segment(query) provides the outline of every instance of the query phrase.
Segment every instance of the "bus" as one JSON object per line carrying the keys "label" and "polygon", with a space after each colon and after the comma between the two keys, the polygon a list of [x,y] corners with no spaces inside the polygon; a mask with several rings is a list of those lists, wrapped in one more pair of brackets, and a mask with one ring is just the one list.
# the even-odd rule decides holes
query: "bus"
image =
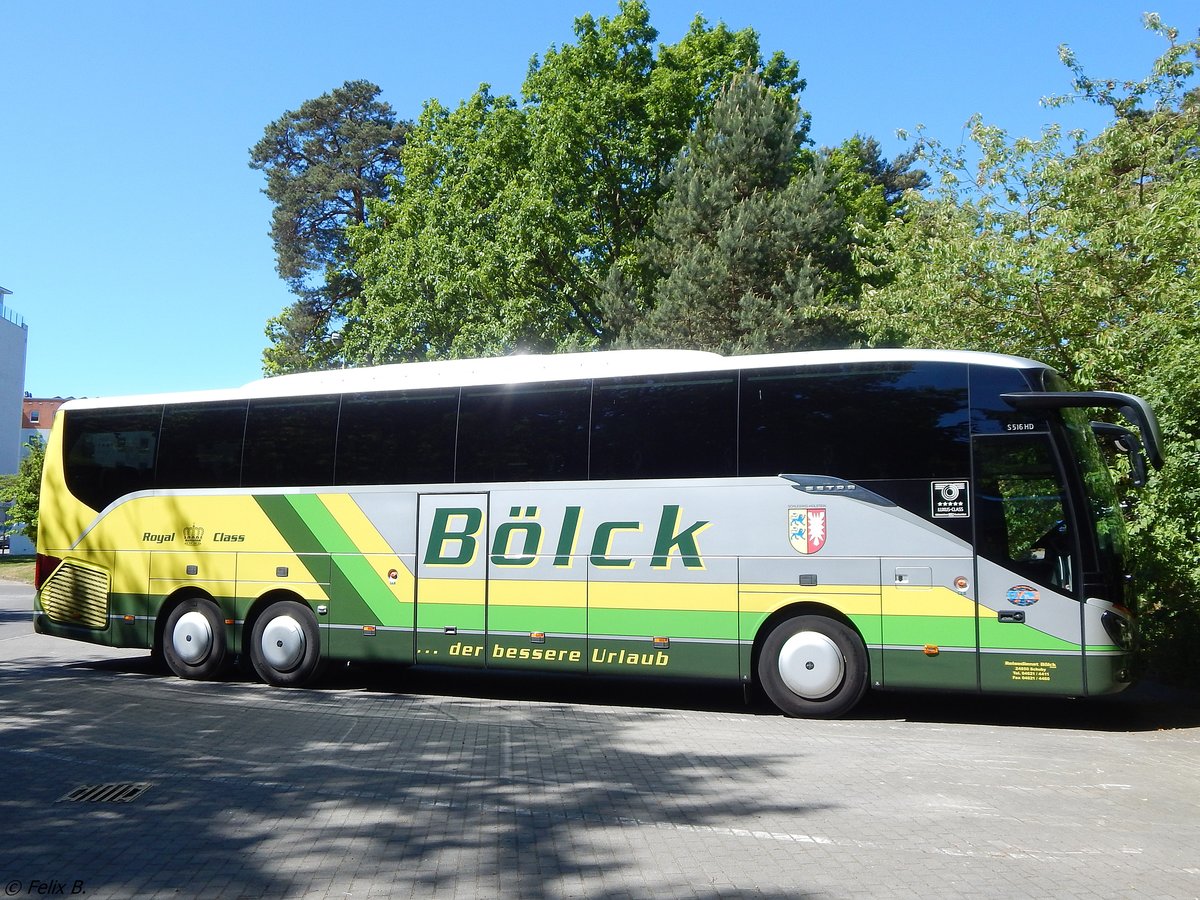
{"label": "bus", "polygon": [[[230,390],[69,401],[58,412],[46,450],[36,565],[35,629],[43,634],[113,646],[151,649],[179,677],[208,680],[243,660],[270,686],[304,686],[331,661],[723,680],[757,685],[784,714],[810,717],[841,716],[871,688],[1088,696],[1115,692],[1128,685],[1135,629],[1124,524],[1100,441],[1124,449],[1134,481],[1163,462],[1158,429],[1151,407],[1132,394],[1070,391],[1053,369],[1028,359],[961,351],[857,350],[726,357],[701,351],[630,350],[415,363],[278,376]],[[1088,419],[1089,407],[1121,415],[1138,430]]]}

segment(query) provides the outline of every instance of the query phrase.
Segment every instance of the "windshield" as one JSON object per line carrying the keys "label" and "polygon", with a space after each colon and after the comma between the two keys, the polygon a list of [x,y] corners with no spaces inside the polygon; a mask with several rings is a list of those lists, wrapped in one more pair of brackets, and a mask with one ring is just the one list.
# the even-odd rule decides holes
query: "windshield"
{"label": "windshield", "polygon": [[1103,458],[1086,414],[1081,409],[1063,409],[1062,414],[1074,456],[1078,462],[1081,476],[1096,531],[1098,549],[1102,568],[1119,583],[1126,571],[1127,551],[1127,535],[1120,505],[1109,470]]}

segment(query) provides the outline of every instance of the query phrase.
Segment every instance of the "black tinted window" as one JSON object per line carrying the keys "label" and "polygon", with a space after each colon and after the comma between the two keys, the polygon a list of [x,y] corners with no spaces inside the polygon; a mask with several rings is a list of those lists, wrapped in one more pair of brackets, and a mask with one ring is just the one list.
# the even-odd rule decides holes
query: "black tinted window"
{"label": "black tinted window", "polygon": [[399,394],[368,394],[347,396],[343,399],[339,429],[336,480],[339,485],[453,482],[454,456],[458,390],[446,392]]}
{"label": "black tinted window", "polygon": [[715,477],[734,476],[736,467],[736,425],[737,405],[736,374],[713,376],[674,376],[596,381],[594,392],[590,474],[592,479]]}
{"label": "black tinted window", "polygon": [[161,488],[234,487],[239,485],[243,438],[246,415],[246,402],[232,403],[182,404],[167,406],[164,411],[158,458],[156,484]]}
{"label": "black tinted window", "polygon": [[900,363],[864,368],[860,366],[805,368],[744,373],[741,395],[740,468],[741,475],[773,475],[785,473],[825,475],[853,481],[938,478],[969,473],[966,366],[938,363]]}
{"label": "black tinted window", "polygon": [[1021,433],[1033,430],[1044,431],[1048,429],[1048,419],[1045,411],[1035,410],[1019,410],[1000,398],[1002,394],[1011,392],[1018,393],[1031,391],[1024,372],[1018,370],[978,365],[971,365],[970,382],[973,432],[979,434]]}
{"label": "black tinted window", "polygon": [[1049,436],[1045,434],[1014,434],[977,439],[975,445],[976,483],[976,548],[981,555],[1040,584],[1052,586],[1069,593],[1073,590],[1074,548],[1077,538],[1071,531],[1065,492]]}
{"label": "black tinted window", "polygon": [[574,384],[561,386],[549,385],[463,388],[460,410],[456,478],[457,482],[549,480],[581,480],[587,478],[587,449],[590,390],[587,385]]}
{"label": "black tinted window", "polygon": [[65,472],[67,486],[73,495],[94,510],[101,510],[122,495],[154,487],[154,469],[162,407],[156,406],[147,409],[79,410],[69,412],[64,420]]}
{"label": "black tinted window", "polygon": [[255,400],[249,403],[242,467],[242,486],[299,486],[332,484],[334,476],[334,457],[339,399],[335,397],[305,399]]}

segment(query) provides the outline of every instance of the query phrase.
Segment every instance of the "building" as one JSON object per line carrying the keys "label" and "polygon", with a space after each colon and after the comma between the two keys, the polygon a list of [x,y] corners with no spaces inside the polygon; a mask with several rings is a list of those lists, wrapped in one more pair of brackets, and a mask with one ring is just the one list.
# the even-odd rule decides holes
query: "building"
{"label": "building", "polygon": [[[0,474],[16,473],[21,455],[24,385],[28,330],[23,318],[5,304],[6,299],[12,292],[0,286]],[[32,552],[32,547],[26,539],[14,536],[10,539],[12,552]],[[6,520],[0,516],[0,534],[7,534]]]}
{"label": "building", "polygon": [[22,459],[26,454],[26,446],[31,438],[40,437],[44,443],[49,439],[50,429],[58,409],[71,398],[35,398],[27,391],[24,396],[22,412],[20,442]]}
{"label": "building", "polygon": [[22,318],[4,302],[12,292],[0,286],[0,474],[15,472],[19,458],[20,436],[20,420],[24,395],[24,384],[28,330]]}
{"label": "building", "polygon": [[[29,441],[35,437],[40,438],[44,445],[49,439],[51,426],[59,407],[72,398],[36,398],[26,391],[23,401],[20,438],[20,458],[22,459],[29,454]],[[35,549],[25,536],[10,535],[10,552],[14,554],[33,553]]]}

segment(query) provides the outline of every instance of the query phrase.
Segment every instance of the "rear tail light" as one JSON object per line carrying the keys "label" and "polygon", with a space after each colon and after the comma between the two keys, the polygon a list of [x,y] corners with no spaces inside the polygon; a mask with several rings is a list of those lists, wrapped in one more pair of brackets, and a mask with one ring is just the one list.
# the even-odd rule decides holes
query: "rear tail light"
{"label": "rear tail light", "polygon": [[62,562],[61,558],[38,553],[36,557],[34,579],[34,587],[39,590],[54,571]]}

